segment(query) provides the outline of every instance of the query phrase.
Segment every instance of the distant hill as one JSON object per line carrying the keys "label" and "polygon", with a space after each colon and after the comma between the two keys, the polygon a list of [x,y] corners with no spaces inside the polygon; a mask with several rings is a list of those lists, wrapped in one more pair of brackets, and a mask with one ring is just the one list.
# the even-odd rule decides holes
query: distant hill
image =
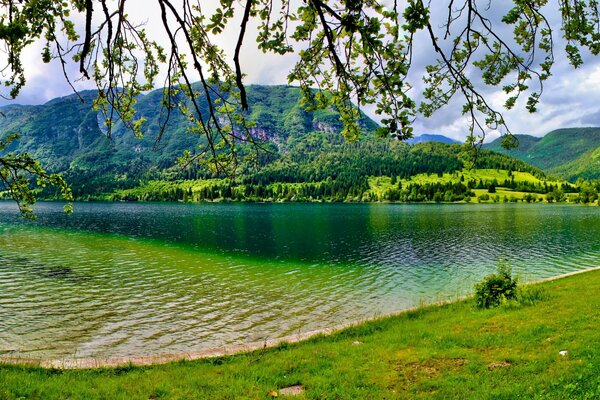
{"label": "distant hill", "polygon": [[515,149],[507,150],[501,147],[500,138],[491,143],[484,145],[484,148],[512,156],[540,168],[546,172],[573,181],[580,177],[588,179],[600,179],[600,128],[569,128],[555,130],[540,138],[527,135],[516,135],[521,144]]}
{"label": "distant hill", "polygon": [[[513,156],[518,158],[523,159],[527,157],[532,147],[536,145],[541,139],[541,137],[536,137],[529,135],[519,134],[514,135],[517,139],[519,143],[518,147],[511,149],[509,154]],[[502,153],[509,153],[502,146],[502,141],[500,137],[492,142],[483,145],[484,148],[494,151]]]}
{"label": "distant hill", "polygon": [[433,142],[445,143],[450,144],[456,144],[460,143],[460,142],[450,138],[443,135],[435,134],[423,134],[416,136],[405,141],[409,144],[412,145],[420,143]]}

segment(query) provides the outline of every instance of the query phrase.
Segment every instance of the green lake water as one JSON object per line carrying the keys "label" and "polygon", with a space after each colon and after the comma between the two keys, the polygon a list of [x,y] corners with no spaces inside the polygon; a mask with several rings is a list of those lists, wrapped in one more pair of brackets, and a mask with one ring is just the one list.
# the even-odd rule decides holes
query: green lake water
{"label": "green lake water", "polygon": [[285,204],[160,204],[93,203],[75,204],[75,214],[64,215],[60,204],[42,203],[35,208],[39,219],[34,223],[21,220],[13,203],[0,202],[0,353],[26,357],[98,357],[173,353],[257,341],[362,320],[428,302],[450,299],[470,293],[474,283],[495,269],[499,259],[508,258],[515,272],[526,282],[600,265],[600,207],[528,204],[451,205]]}

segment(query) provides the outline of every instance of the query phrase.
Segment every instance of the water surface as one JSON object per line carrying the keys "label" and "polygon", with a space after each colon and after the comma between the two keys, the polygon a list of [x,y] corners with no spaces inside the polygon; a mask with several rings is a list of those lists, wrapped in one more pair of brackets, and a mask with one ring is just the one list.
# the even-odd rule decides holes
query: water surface
{"label": "water surface", "polygon": [[60,204],[42,203],[37,208],[38,221],[32,223],[21,221],[12,203],[0,202],[0,353],[34,357],[95,357],[171,353],[258,341],[368,318],[420,304],[469,294],[475,281],[494,270],[499,259],[508,258],[515,271],[528,281],[600,265],[600,207],[512,204],[483,205],[251,204],[76,204],[74,215],[63,215]]}

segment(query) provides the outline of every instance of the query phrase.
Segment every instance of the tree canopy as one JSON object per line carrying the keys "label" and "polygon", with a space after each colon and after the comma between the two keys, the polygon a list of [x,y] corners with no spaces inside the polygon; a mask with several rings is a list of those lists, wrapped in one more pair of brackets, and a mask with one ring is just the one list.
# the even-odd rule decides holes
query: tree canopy
{"label": "tree canopy", "polygon": [[[172,112],[183,112],[194,125],[193,131],[206,137],[205,146],[187,157],[186,163],[202,160],[218,170],[235,171],[239,144],[249,142],[261,146],[251,133],[252,123],[245,118],[248,107],[241,50],[252,39],[261,51],[282,55],[294,53],[298,60],[287,76],[290,83],[301,87],[307,109],[334,108],[339,112],[344,137],[351,141],[360,137],[360,107],[373,107],[381,119],[380,135],[404,139],[412,136],[411,124],[419,114],[427,117],[456,97],[463,98],[463,113],[468,116],[469,144],[481,143],[487,131],[501,129],[505,134],[505,146],[516,145],[500,110],[494,108],[483,93],[486,86],[499,86],[506,94],[504,108],[513,108],[523,96],[527,110],[535,112],[554,64],[557,36],[564,45],[564,53],[573,67],[581,66],[583,49],[596,56],[600,50],[600,14],[597,0],[519,0],[507,1],[448,0],[433,3],[420,0],[399,1],[353,0],[218,0],[210,6],[198,0],[154,0],[136,4],[133,0],[7,0],[0,2],[0,42],[5,49],[2,83],[7,90],[4,97],[15,98],[26,83],[25,49],[42,44],[40,63],[60,62],[66,80],[87,79],[95,81],[99,94],[93,106],[105,114],[108,130],[117,118],[139,136],[144,133],[144,120],[135,113],[136,96],[157,87],[164,87],[163,128]],[[38,177],[41,184],[58,184],[69,199],[68,188],[60,177],[46,174],[38,163],[10,153],[0,157],[0,180],[26,210],[33,200],[27,182],[30,174]],[[410,80],[415,55],[426,48],[436,55],[431,64],[415,73],[427,83],[422,94],[414,93]],[[141,20],[135,9],[141,5],[159,10],[157,20]],[[237,38],[233,55],[223,49],[224,34],[234,28]],[[76,62],[79,74],[71,77],[68,66]],[[549,14],[560,16],[555,24]],[[199,106],[202,98],[209,108]]]}

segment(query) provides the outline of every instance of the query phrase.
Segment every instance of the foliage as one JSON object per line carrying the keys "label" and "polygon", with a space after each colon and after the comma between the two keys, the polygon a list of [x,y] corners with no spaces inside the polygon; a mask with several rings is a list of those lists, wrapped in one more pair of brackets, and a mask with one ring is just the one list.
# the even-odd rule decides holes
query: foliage
{"label": "foliage", "polygon": [[580,178],[577,183],[579,187],[579,192],[577,196],[574,200],[577,203],[584,203],[582,204],[594,203],[599,198],[600,182],[592,182],[586,181]]}
{"label": "foliage", "polygon": [[[299,163],[292,169],[266,176],[262,174],[243,176],[236,182],[229,179],[168,180],[152,180],[129,189],[119,189],[110,194],[92,194],[91,198],[107,200],[208,202],[219,201],[333,202],[470,202],[472,196],[478,196],[479,202],[500,201],[500,195],[505,195],[506,201],[517,202],[542,201],[544,197],[512,189],[517,187],[522,190],[548,194],[553,202],[552,192],[561,187],[571,192],[569,201],[574,202],[581,197],[581,193],[576,193],[579,187],[556,181],[539,180],[529,173],[481,169],[436,173],[423,173],[405,177],[406,170],[400,169],[393,170],[392,176],[368,176],[369,172],[389,173],[385,163],[378,163],[395,152],[387,150],[380,155],[375,152],[376,147],[367,147],[369,151],[361,156],[350,158],[339,164],[327,163],[323,164]],[[408,154],[400,153],[401,159],[410,162],[424,150],[420,144],[411,148]],[[491,197],[486,188],[503,177],[508,187],[499,188],[497,196]],[[454,165],[450,154],[445,162]],[[505,180],[510,174],[514,180]],[[440,148],[448,146],[439,143]],[[266,171],[274,166],[266,166]]]}
{"label": "foliage", "polygon": [[[1,25],[0,37],[7,45],[10,56],[7,63],[10,71],[5,83],[14,98],[26,82],[21,58],[24,50],[38,40],[46,42],[40,61],[49,62],[56,57],[64,65],[72,55],[83,77],[95,80],[99,89],[97,106],[110,114],[116,113],[126,124],[140,134],[144,118],[135,117],[136,95],[153,88],[160,70],[168,77],[163,99],[166,111],[178,107],[199,123],[198,129],[215,146],[236,136],[215,118],[221,114],[234,124],[245,125],[243,111],[248,109],[240,51],[244,44],[248,24],[257,24],[256,46],[263,51],[282,55],[297,52],[299,60],[289,75],[290,82],[299,82],[309,108],[337,108],[345,137],[354,140],[360,131],[356,120],[358,115],[350,99],[357,99],[359,106],[376,103],[377,114],[382,114],[386,132],[401,137],[411,136],[410,123],[417,104],[407,93],[411,86],[408,81],[417,34],[424,33],[424,40],[439,59],[423,71],[428,85],[424,93],[427,101],[419,107],[426,116],[444,105],[455,95],[464,96],[464,112],[472,117],[471,128],[485,124],[493,128],[505,122],[479,92],[469,73],[473,69],[478,69],[485,85],[501,85],[507,96],[505,107],[510,109],[523,94],[527,96],[527,109],[534,112],[554,62],[553,27],[541,10],[547,1],[513,2],[500,19],[514,30],[510,35],[494,29],[490,17],[496,11],[492,6],[482,7],[474,0],[447,0],[448,15],[444,21],[432,21],[429,5],[420,0],[385,5],[378,1],[354,2],[313,0],[303,3],[248,0],[238,7],[231,0],[222,0],[214,7],[202,7],[190,0],[175,5],[171,0],[158,0],[162,18],[155,22],[167,44],[160,46],[130,10],[131,1],[100,2],[101,7],[94,8],[92,0],[8,2],[2,4],[3,14],[8,17]],[[581,66],[580,48],[588,48],[594,55],[600,51],[594,29],[599,13],[594,4],[577,0],[558,3],[561,18],[558,28],[566,39],[565,53],[573,67]],[[232,61],[217,43],[227,29],[239,20],[238,37]],[[196,101],[203,96],[213,106],[207,113],[199,108]],[[217,85],[233,99],[213,91],[209,85]],[[203,92],[197,91],[190,83],[200,80]],[[187,104],[180,103],[182,93],[191,101]],[[442,25],[445,33],[441,39],[437,27]],[[482,114],[485,119],[480,123],[476,114]],[[65,41],[74,42],[75,46],[64,46]]]}
{"label": "foliage", "polygon": [[487,276],[480,282],[475,285],[475,299],[477,307],[482,308],[491,308],[496,307],[508,300],[516,299],[517,293],[517,279],[513,278],[510,265],[506,261],[501,261],[498,265],[496,273]]}
{"label": "foliage", "polygon": [[481,203],[482,201],[486,201],[490,200],[490,198],[489,194],[485,193],[478,196],[478,199]]}
{"label": "foliage", "polygon": [[551,192],[546,195],[546,199],[548,203],[557,202],[564,202],[566,197],[563,191],[557,188]]}
{"label": "foliage", "polygon": [[[287,166],[284,171],[272,170],[268,175],[263,172],[276,166],[267,166],[259,174],[242,177],[240,183],[226,179],[180,180],[174,181],[154,180],[134,188],[116,191],[111,195],[100,195],[101,199],[137,201],[183,201],[190,202],[224,200],[243,201],[294,201],[363,202],[384,201],[407,202],[445,202],[470,201],[470,197],[496,180],[488,180],[490,176],[508,176],[508,171],[496,170],[477,170],[436,173],[424,173],[406,177],[413,169],[404,170],[401,162],[390,163],[395,169],[387,169],[386,158],[396,153],[389,150],[376,153],[377,147],[366,147],[369,151],[347,159],[338,164],[324,163],[318,158],[318,163],[297,163],[292,170]],[[546,193],[553,190],[560,183],[537,180],[531,174],[514,172],[520,177],[512,182],[514,187]],[[431,165],[426,162],[414,163],[410,160],[419,160],[424,149],[418,144],[407,153],[401,152],[398,156],[412,168],[415,164],[424,166]],[[503,188],[501,193],[510,193],[511,197],[517,196],[524,199],[529,194],[512,191]],[[449,154],[448,159],[441,158],[437,162],[444,162],[453,167],[453,160]],[[490,199],[486,189],[484,194],[479,194],[479,201],[486,201]],[[393,176],[367,176],[380,173],[389,174]],[[335,160],[339,156],[333,152],[332,156]],[[577,187],[569,186],[571,191],[575,191]],[[435,147],[447,147],[441,144]],[[346,153],[352,154],[349,149]]]}
{"label": "foliage", "polygon": [[[72,212],[72,204],[70,203],[73,199],[71,191],[67,184],[61,176],[57,174],[49,174],[41,167],[40,163],[26,153],[22,154],[15,154],[8,152],[3,155],[0,159],[0,180],[1,188],[9,192],[16,201],[23,216],[30,219],[35,218],[31,206],[36,202],[36,198],[30,186],[30,180],[35,179],[38,186],[43,188],[47,185],[51,185],[56,187],[60,190],[60,194],[69,202],[65,207],[66,212]],[[4,152],[11,143],[18,139],[18,135],[9,135],[0,141],[0,153]]]}

